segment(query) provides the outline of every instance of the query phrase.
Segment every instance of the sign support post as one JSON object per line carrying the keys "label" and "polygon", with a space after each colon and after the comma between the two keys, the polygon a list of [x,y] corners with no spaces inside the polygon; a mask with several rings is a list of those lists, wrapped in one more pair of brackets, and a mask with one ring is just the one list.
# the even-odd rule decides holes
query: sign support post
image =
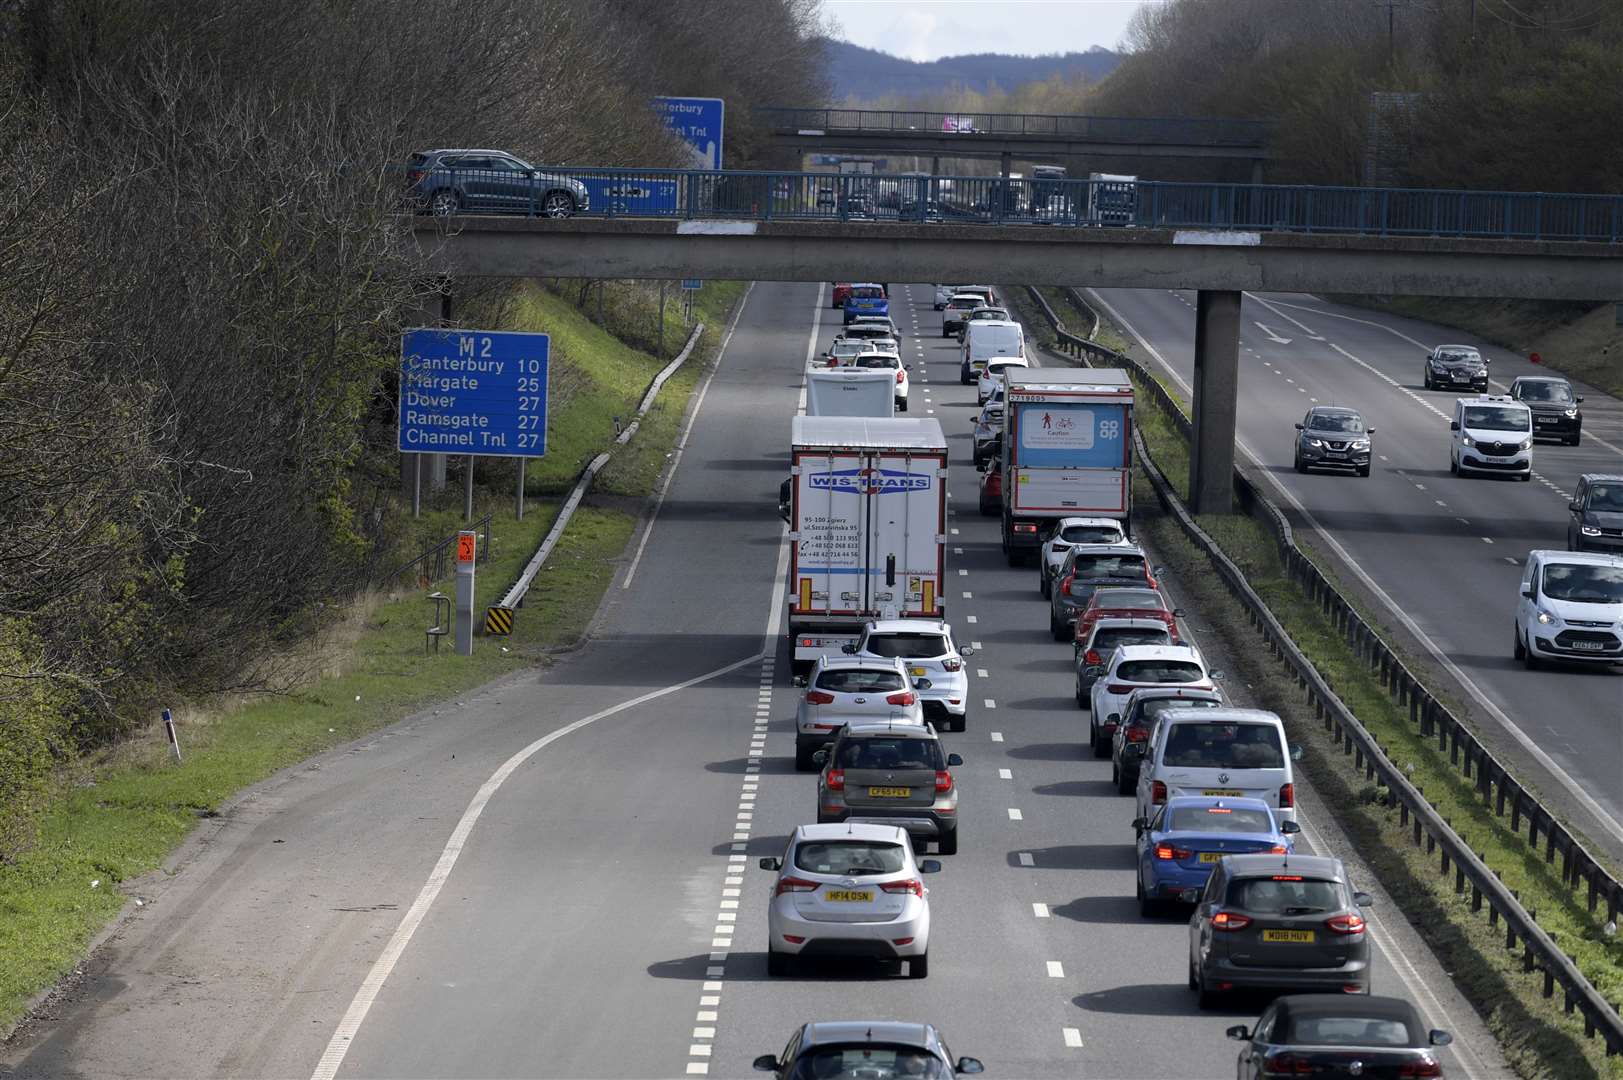
{"label": "sign support post", "polygon": [[525,477],[526,459],[520,456],[517,460],[516,514],[516,520],[523,520],[525,497]]}
{"label": "sign support post", "polygon": [[457,537],[454,627],[455,650],[457,655],[468,656],[472,655],[474,626],[473,617],[475,597],[475,576],[477,532],[465,530],[459,532]]}
{"label": "sign support post", "polygon": [[464,499],[465,523],[472,523],[473,517],[474,455],[469,454],[467,458],[467,462],[464,480]]}

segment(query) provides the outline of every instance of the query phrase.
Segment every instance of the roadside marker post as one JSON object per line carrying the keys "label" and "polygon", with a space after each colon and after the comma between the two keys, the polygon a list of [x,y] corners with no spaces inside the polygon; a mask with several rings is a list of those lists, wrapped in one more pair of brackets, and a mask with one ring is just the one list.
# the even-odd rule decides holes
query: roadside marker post
{"label": "roadside marker post", "polygon": [[474,628],[475,568],[477,532],[466,530],[457,534],[454,636],[455,650],[458,655],[468,656],[472,654]]}
{"label": "roadside marker post", "polygon": [[175,724],[170,710],[166,708],[162,712],[162,719],[167,737],[177,763],[181,762],[182,758],[181,752],[178,742],[178,737]]}

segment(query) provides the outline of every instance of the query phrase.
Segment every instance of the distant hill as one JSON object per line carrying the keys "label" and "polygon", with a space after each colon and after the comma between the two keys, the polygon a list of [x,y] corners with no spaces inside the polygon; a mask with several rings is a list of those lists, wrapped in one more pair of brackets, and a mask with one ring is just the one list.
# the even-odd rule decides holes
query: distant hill
{"label": "distant hill", "polygon": [[1122,55],[1097,46],[1086,51],[1033,57],[990,53],[948,57],[929,62],[912,61],[831,38],[826,43],[835,101],[854,98],[868,102],[890,94],[907,97],[937,93],[957,84],[982,93],[993,83],[1005,91],[1025,83],[1047,80],[1056,75],[1072,78],[1085,75],[1090,81],[1100,80],[1119,64]]}

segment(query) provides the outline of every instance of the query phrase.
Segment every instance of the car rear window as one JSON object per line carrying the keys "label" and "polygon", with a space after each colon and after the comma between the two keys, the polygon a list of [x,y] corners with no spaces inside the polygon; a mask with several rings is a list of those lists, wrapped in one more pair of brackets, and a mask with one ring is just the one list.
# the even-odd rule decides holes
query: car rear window
{"label": "car rear window", "polygon": [[1125,661],[1117,666],[1113,677],[1130,682],[1175,683],[1199,682],[1204,676],[1201,666],[1195,662],[1159,659]]}
{"label": "car rear window", "polygon": [[879,656],[905,658],[934,658],[947,654],[945,638],[938,633],[916,632],[870,634],[865,643],[865,650]]}
{"label": "car rear window", "polygon": [[1263,915],[1306,915],[1341,910],[1345,905],[1340,884],[1334,881],[1299,877],[1286,872],[1268,877],[1237,878],[1230,882],[1226,903],[1252,913]]}
{"label": "car rear window", "polygon": [[1141,703],[1140,713],[1143,720],[1147,721],[1156,718],[1163,712],[1171,709],[1194,708],[1215,708],[1220,707],[1218,702],[1200,699],[1162,698],[1152,698]]}
{"label": "car rear window", "polygon": [[825,671],[818,676],[817,687],[823,690],[842,693],[889,692],[903,689],[903,678],[898,672],[855,669],[837,669]]}
{"label": "car rear window", "polygon": [[1166,628],[1107,628],[1096,629],[1090,644],[1091,648],[1097,650],[1112,650],[1124,645],[1153,645],[1170,643],[1169,634]]}
{"label": "car rear window", "polygon": [[933,739],[885,736],[849,738],[842,741],[834,756],[838,766],[844,769],[872,769],[883,770],[920,769],[941,770],[945,768],[938,743]]}
{"label": "car rear window", "polygon": [[883,368],[894,369],[898,367],[900,363],[898,356],[888,354],[875,356],[861,356],[856,359],[856,366],[864,368]]}
{"label": "car rear window", "polygon": [[948,307],[955,310],[963,310],[970,309],[982,306],[982,302],[978,299],[971,300],[967,299],[955,299],[950,301]]}
{"label": "car rear window", "polygon": [[1231,833],[1272,833],[1273,823],[1270,814],[1264,810],[1254,808],[1206,807],[1184,807],[1172,811],[1169,829],[1190,832]]}
{"label": "car rear window", "polygon": [[1061,529],[1060,539],[1068,543],[1078,544],[1097,543],[1115,543],[1123,537],[1120,528],[1094,525],[1072,525]]}
{"label": "car rear window", "polygon": [[884,298],[884,294],[882,290],[876,287],[859,287],[852,289],[850,295],[853,298],[864,299],[880,299]]}
{"label": "car rear window", "polygon": [[1078,577],[1089,579],[1102,578],[1144,578],[1145,562],[1143,557],[1137,554],[1101,555],[1078,555],[1074,562],[1074,569]]}
{"label": "car rear window", "polygon": [[1391,1047],[1412,1047],[1420,1045],[1405,1023],[1398,1019],[1348,1016],[1293,1017],[1281,1042],[1296,1045]]}
{"label": "car rear window", "polygon": [[1157,591],[1148,589],[1112,589],[1095,594],[1093,605],[1096,609],[1103,608],[1132,609],[1167,609],[1163,598]]}
{"label": "car rear window", "polygon": [[1274,726],[1266,724],[1198,721],[1177,724],[1169,734],[1162,764],[1175,767],[1204,768],[1284,768],[1285,759],[1279,732]]}
{"label": "car rear window", "polygon": [[946,1065],[927,1051],[909,1047],[891,1047],[866,1042],[848,1047],[818,1047],[803,1054],[798,1058],[790,1080],[878,1080],[882,1078],[921,1078],[925,1080],[947,1080],[951,1075]]}
{"label": "car rear window", "polygon": [[905,855],[900,844],[844,839],[832,841],[810,841],[801,843],[796,849],[793,862],[798,869],[814,873],[851,875],[893,873],[901,871],[905,864]]}

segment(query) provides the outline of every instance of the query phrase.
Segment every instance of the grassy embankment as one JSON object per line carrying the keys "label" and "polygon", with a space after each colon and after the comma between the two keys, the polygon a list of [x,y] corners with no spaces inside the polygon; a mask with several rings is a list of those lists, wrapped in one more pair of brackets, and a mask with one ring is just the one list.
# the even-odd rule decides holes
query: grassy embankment
{"label": "grassy embankment", "polygon": [[[1270,662],[1240,608],[1172,518],[1161,511],[1145,477],[1135,488],[1144,533],[1170,563],[1238,661],[1242,676],[1266,706],[1286,717],[1294,738],[1307,749],[1303,767],[1323,800],[1460,987],[1484,1015],[1512,1064],[1526,1077],[1623,1077],[1623,1058],[1606,1059],[1601,1042],[1584,1038],[1581,1017],[1563,1015],[1559,998],[1543,999],[1541,975],[1522,972],[1519,952],[1505,951],[1503,933],[1452,892],[1452,878],[1439,875],[1432,859],[1410,844],[1397,812],[1382,805],[1384,790],[1368,782],[1314,720],[1293,680]],[[1623,998],[1623,938],[1603,932],[1604,906],[1596,917],[1560,881],[1557,873],[1478,798],[1473,787],[1409,721],[1312,602],[1286,577],[1272,534],[1248,515],[1199,515],[1197,522],[1225,551],[1338,694],[1456,830],[1519,897],[1610,1002]],[[1141,397],[1136,419],[1154,460],[1182,499],[1187,497],[1189,447],[1174,424],[1146,395]],[[1043,293],[1067,325],[1086,326],[1056,291]],[[1127,353],[1128,343],[1104,323],[1100,343]],[[1187,408],[1179,391],[1169,385],[1172,396]]]}
{"label": "grassy embankment", "polygon": [[[9,1031],[32,996],[75,967],[91,938],[125,905],[120,883],[157,868],[195,824],[236,792],[286,766],[375,730],[434,702],[481,685],[578,639],[594,613],[636,523],[634,511],[587,502],[577,511],[517,618],[511,638],[479,638],[472,658],[456,657],[450,647],[425,655],[423,633],[433,614],[424,589],[407,583],[360,598],[339,625],[292,660],[314,673],[284,694],[176,707],[185,762],[175,765],[158,730],[79,763],[42,821],[38,843],[12,865],[0,866],[0,1032]],[[527,469],[528,508],[523,522],[515,519],[511,480],[476,494],[476,516],[492,511],[490,561],[478,567],[477,606],[494,603],[533,553],[583,463],[612,440],[614,416],[629,422],[649,382],[687,335],[674,302],[667,307],[667,355],[660,359],[629,347],[557,296],[526,284],[513,299],[509,329],[549,331],[553,335],[554,381],[571,380],[569,407],[552,414],[548,457]],[[708,325],[697,354],[666,384],[635,439],[600,476],[598,490],[621,496],[648,495],[660,473],[695,385],[713,360],[730,308],[743,292],[742,282],[708,284],[695,303],[695,318]],[[412,528],[412,537],[439,539],[461,527],[460,487],[453,482]]]}

